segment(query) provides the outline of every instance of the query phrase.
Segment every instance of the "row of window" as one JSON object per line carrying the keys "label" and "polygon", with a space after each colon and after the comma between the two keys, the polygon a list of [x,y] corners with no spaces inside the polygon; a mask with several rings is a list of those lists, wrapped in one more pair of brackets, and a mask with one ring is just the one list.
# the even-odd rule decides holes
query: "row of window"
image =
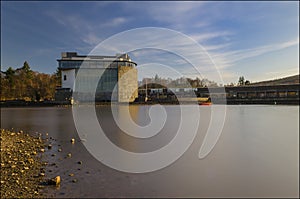
{"label": "row of window", "polygon": [[78,68],[82,67],[87,68],[101,68],[112,67],[114,68],[120,66],[129,66],[134,67],[135,65],[134,63],[128,62],[117,62],[99,61],[60,61],[59,63],[59,67],[62,68]]}

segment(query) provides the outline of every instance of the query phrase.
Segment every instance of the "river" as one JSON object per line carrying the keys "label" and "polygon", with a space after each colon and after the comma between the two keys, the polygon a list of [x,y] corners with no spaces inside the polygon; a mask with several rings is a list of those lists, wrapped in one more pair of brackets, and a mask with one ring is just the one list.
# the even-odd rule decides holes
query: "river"
{"label": "river", "polygon": [[[21,130],[34,134],[38,132],[49,139],[53,147],[46,152],[44,157],[49,163],[46,172],[46,177],[54,177],[59,174],[62,179],[61,186],[56,188],[48,187],[45,191],[48,196],[57,197],[190,197],[299,197],[299,106],[263,105],[233,105],[226,108],[225,122],[217,144],[205,158],[199,159],[198,154],[211,119],[211,107],[200,106],[201,118],[195,139],[189,148],[178,160],[166,167],[156,171],[145,173],[134,173],[122,172],[109,167],[99,161],[88,152],[76,131],[71,107],[10,108],[1,108],[1,128]],[[100,124],[108,138],[116,145],[128,151],[139,153],[151,152],[159,149],[170,142],[174,137],[179,126],[181,111],[178,105],[167,105],[163,107],[167,116],[166,122],[158,134],[150,138],[144,139],[134,138],[124,133],[115,122],[109,106],[98,106],[96,111]],[[144,126],[151,123],[151,119],[163,117],[161,112],[152,111],[152,118],[148,115],[151,106],[134,105],[129,108],[131,117],[137,124]],[[184,118],[192,120],[193,114]],[[76,140],[75,145],[70,142],[71,138]],[[66,158],[70,152],[73,157]],[[63,149],[59,153],[57,149]]]}

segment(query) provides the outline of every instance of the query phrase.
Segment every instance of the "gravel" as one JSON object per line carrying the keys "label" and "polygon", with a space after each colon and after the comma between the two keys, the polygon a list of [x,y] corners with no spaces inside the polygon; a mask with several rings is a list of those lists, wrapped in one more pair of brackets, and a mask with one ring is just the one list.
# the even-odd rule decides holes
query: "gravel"
{"label": "gravel", "polygon": [[41,159],[41,152],[44,151],[45,146],[43,140],[39,137],[33,137],[26,133],[22,131],[18,132],[14,132],[7,130],[1,129],[1,138],[0,136],[1,144],[1,198],[39,198],[43,197],[42,191],[43,187],[44,180],[44,176],[39,174],[44,172],[43,163]]}

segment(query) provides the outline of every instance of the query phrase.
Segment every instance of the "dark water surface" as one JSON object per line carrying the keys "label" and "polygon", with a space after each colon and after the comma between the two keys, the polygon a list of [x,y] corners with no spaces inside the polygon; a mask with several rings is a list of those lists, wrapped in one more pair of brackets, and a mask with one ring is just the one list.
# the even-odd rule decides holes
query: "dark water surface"
{"label": "dark water surface", "polygon": [[[109,168],[95,159],[84,147],[77,134],[72,115],[72,108],[53,107],[49,108],[1,108],[1,128],[21,130],[34,134],[39,131],[45,136],[46,131],[53,148],[46,152],[45,157],[49,163],[45,175],[50,178],[60,174],[62,181],[60,188],[47,188],[48,196],[62,197],[210,197],[299,197],[299,106],[274,106],[252,105],[240,106],[227,106],[225,125],[219,140],[210,154],[202,160],[198,158],[199,149],[202,143],[210,121],[210,107],[200,107],[201,117],[200,126],[196,138],[184,155],[171,165],[155,172],[136,174],[122,172]],[[170,142],[175,135],[179,125],[180,113],[179,105],[164,106],[168,115],[166,124],[158,135],[148,139],[134,139],[125,133],[117,126],[112,117],[109,106],[103,106],[97,107],[98,120],[110,140],[120,147],[132,152],[147,152],[157,150]],[[150,123],[149,110],[150,106],[130,106],[131,117],[136,123],[143,126]],[[77,139],[75,144],[70,143],[71,138]],[[72,154],[71,158],[66,158],[68,153]],[[63,152],[57,152],[60,147]],[[57,164],[51,166],[52,162]],[[78,164],[79,160],[83,164]],[[72,182],[75,178],[77,182]],[[69,176],[72,172],[73,176]]]}

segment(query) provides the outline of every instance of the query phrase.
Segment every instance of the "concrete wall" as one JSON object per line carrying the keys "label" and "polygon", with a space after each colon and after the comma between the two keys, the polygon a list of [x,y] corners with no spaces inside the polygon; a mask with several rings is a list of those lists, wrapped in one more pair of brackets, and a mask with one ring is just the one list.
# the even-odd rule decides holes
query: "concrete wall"
{"label": "concrete wall", "polygon": [[[68,70],[63,70],[61,71],[62,83],[62,88],[71,88],[73,91],[73,88],[75,80],[75,69],[72,69]],[[64,79],[65,78],[67,79]]]}
{"label": "concrete wall", "polygon": [[137,70],[136,68],[128,66],[119,66],[118,71],[118,101],[121,102],[133,102],[138,96],[138,87]]}

